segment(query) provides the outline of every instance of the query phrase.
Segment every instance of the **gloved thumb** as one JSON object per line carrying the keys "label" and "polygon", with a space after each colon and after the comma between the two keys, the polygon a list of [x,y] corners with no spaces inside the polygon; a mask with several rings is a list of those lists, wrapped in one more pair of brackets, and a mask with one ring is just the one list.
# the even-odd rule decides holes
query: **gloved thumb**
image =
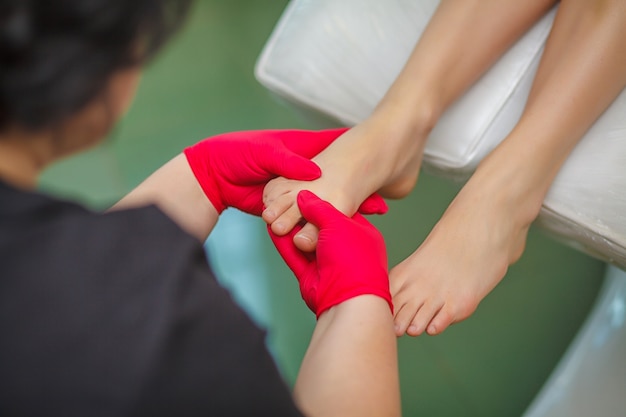
{"label": "gloved thumb", "polygon": [[339,128],[335,129],[329,129],[317,131],[309,131],[305,130],[295,131],[284,131],[280,132],[281,138],[286,147],[295,153],[304,157],[312,158],[328,147],[334,141],[343,134],[348,131],[348,128]]}
{"label": "gloved thumb", "polygon": [[259,155],[259,163],[262,169],[271,174],[289,179],[303,181],[311,181],[319,178],[322,173],[320,168],[314,162],[291,151],[286,148],[275,148],[270,151]]}
{"label": "gloved thumb", "polygon": [[297,202],[302,216],[309,222],[322,229],[336,218],[345,218],[346,216],[335,208],[329,203],[323,200],[308,190],[301,190],[297,197]]}

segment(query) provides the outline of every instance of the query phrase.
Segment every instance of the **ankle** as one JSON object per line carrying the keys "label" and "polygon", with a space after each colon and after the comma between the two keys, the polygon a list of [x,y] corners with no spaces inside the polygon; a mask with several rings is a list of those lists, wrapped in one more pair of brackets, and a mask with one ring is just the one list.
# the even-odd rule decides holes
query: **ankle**
{"label": "ankle", "polygon": [[506,214],[508,221],[514,229],[519,231],[527,230],[539,214],[542,205],[544,194],[541,188],[522,178],[519,171],[514,167],[494,169],[486,164],[479,166],[477,170],[466,185],[480,191],[481,195],[486,199],[491,200],[499,213]]}
{"label": "ankle", "polygon": [[404,198],[413,190],[419,175],[426,141],[436,122],[435,112],[423,110],[418,110],[413,114],[407,114],[405,110],[396,109],[390,104],[379,109],[371,117],[372,123],[377,123],[384,126],[384,139],[380,153],[388,157],[378,157],[384,174],[378,188],[380,193],[387,198]]}

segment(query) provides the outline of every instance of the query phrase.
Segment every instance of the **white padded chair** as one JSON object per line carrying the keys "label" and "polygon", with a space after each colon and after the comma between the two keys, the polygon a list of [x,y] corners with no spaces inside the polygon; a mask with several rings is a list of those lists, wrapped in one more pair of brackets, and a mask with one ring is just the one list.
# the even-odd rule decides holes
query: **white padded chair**
{"label": "white padded chair", "polygon": [[[343,124],[353,125],[367,117],[398,74],[438,4],[436,0],[291,0],[265,47],[256,65],[256,79],[270,90],[301,108],[323,114]],[[562,167],[545,200],[537,224],[568,244],[626,270],[626,90],[616,100],[587,133]],[[445,113],[428,139],[423,167],[440,175],[463,180],[471,174],[481,159],[493,149],[510,132],[523,110],[556,10],[555,8],[537,23],[479,80]],[[605,287],[588,319],[557,369],[526,413],[526,417],[568,416],[609,416],[626,415],[626,273],[612,267],[605,281]]]}

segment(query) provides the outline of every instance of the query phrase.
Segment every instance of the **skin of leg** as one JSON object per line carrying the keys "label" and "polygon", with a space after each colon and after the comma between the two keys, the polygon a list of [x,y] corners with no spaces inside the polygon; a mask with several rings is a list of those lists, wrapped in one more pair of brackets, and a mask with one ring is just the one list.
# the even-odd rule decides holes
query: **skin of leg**
{"label": "skin of leg", "polygon": [[529,226],[539,213],[543,199],[562,164],[584,134],[626,85],[626,4],[618,0],[595,1],[577,0],[563,0],[560,6],[523,115],[509,136],[482,162],[418,250],[391,271],[390,284],[396,310],[396,334],[418,335],[425,331],[430,334],[440,334],[448,325],[467,318],[487,294],[504,277],[508,266],[522,256]]}
{"label": "skin of leg", "polygon": [[[323,175],[316,181],[304,183],[278,178],[269,183],[265,190],[264,202],[266,209],[263,218],[279,236],[287,233],[302,219],[294,199],[300,190],[309,189],[348,215],[353,214],[363,200],[376,191],[389,198],[402,198],[411,191],[417,180],[426,139],[441,113],[479,77],[499,56],[554,4],[555,0],[537,0],[522,2],[511,0],[443,0],[436,11],[400,74],[369,118],[347,132],[314,159],[322,169]],[[309,251],[315,248],[318,233],[313,226],[307,224],[293,240],[300,249]]]}

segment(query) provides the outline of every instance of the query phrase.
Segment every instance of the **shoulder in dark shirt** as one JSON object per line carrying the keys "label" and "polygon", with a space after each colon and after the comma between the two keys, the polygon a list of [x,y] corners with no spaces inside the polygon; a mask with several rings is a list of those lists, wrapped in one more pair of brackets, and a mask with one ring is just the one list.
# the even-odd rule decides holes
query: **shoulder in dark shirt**
{"label": "shoulder in dark shirt", "polygon": [[0,183],[0,357],[0,415],[97,416],[126,415],[237,416],[268,415],[283,416],[300,415],[264,344],[264,333],[256,327],[212,276],[201,244],[183,231],[155,207],[98,214],[72,203],[56,200],[39,194],[23,192]]}

